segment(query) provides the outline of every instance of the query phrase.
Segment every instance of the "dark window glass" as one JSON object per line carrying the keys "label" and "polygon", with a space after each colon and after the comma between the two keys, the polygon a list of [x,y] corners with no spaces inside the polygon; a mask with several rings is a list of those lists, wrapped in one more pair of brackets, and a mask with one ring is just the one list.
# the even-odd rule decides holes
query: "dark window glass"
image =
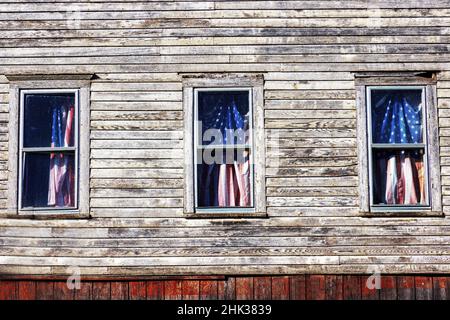
{"label": "dark window glass", "polygon": [[75,110],[75,97],[73,93],[59,93],[55,94],[25,94],[24,115],[23,142],[23,147],[63,147],[74,146]]}
{"label": "dark window glass", "polygon": [[46,153],[34,152],[25,154],[23,160],[23,174],[22,197],[22,203],[24,208],[29,207],[74,207],[75,203],[75,158],[73,154],[65,153]]}
{"label": "dark window glass", "polygon": [[70,208],[75,207],[75,200],[76,172],[75,167],[77,151],[72,149],[61,152],[51,152],[51,148],[57,148],[75,147],[75,127],[76,116],[75,93],[25,93],[23,97],[23,125],[20,129],[23,136],[21,158],[22,172],[21,189],[22,208]]}

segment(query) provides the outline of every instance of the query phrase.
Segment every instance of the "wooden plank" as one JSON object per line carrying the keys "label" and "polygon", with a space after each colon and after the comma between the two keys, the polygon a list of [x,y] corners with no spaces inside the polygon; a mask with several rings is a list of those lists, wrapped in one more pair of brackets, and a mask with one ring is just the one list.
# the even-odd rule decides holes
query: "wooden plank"
{"label": "wooden plank", "polygon": [[18,290],[17,284],[15,281],[11,281],[1,280],[0,283],[0,300],[14,300],[18,299]]}
{"label": "wooden plank", "polygon": [[360,300],[361,298],[361,280],[359,276],[351,275],[346,275],[344,276],[343,277],[343,299],[346,300]]}
{"label": "wooden plank", "polygon": [[236,300],[250,300],[254,299],[253,278],[254,277],[236,277]]}
{"label": "wooden plank", "polygon": [[111,300],[127,300],[129,296],[128,295],[128,282],[122,281],[112,281],[111,284]]}
{"label": "wooden plank", "polygon": [[164,299],[167,300],[178,300],[182,299],[182,281],[175,280],[172,280],[168,281],[164,281]]}
{"label": "wooden plank", "polygon": [[92,299],[95,300],[110,300],[111,298],[111,282],[105,281],[97,281],[92,283]]}
{"label": "wooden plank", "polygon": [[307,275],[306,278],[306,299],[309,300],[325,300],[326,294],[325,279],[325,275]]}
{"label": "wooden plank", "polygon": [[382,275],[381,278],[380,300],[396,300],[397,298],[397,283],[396,278],[397,277],[393,276]]}
{"label": "wooden plank", "polygon": [[416,276],[415,278],[415,282],[416,300],[432,300],[433,298],[433,285],[432,278],[428,276]]}
{"label": "wooden plank", "polygon": [[93,283],[89,281],[81,281],[80,284],[80,289],[75,290],[75,294],[74,299],[77,300],[92,300],[93,298]]}
{"label": "wooden plank", "polygon": [[199,300],[200,289],[199,286],[199,281],[197,280],[183,280],[182,283],[182,299],[185,300]]}
{"label": "wooden plank", "polygon": [[221,300],[236,300],[236,278],[234,277],[225,277],[227,278],[223,281],[218,281],[218,299]]}
{"label": "wooden plank", "polygon": [[432,277],[433,283],[433,300],[449,300],[450,298],[449,288],[448,285],[449,277],[439,276],[434,276]]}
{"label": "wooden plank", "polygon": [[164,282],[160,281],[147,281],[146,284],[146,290],[147,300],[163,300],[164,298]]}
{"label": "wooden plank", "polygon": [[19,281],[18,284],[17,299],[20,300],[36,300],[36,282],[34,281]]}
{"label": "wooden plank", "polygon": [[253,278],[254,294],[254,299],[257,300],[268,300],[272,299],[273,282],[273,277],[267,277],[256,276]]}
{"label": "wooden plank", "polygon": [[415,281],[414,276],[397,276],[397,294],[398,300],[415,300]]}
{"label": "wooden plank", "polygon": [[325,299],[328,300],[342,300],[343,298],[343,291],[342,287],[343,283],[341,275],[326,275],[325,278]]}
{"label": "wooden plank", "polygon": [[55,298],[54,293],[54,282],[52,281],[37,281],[36,284],[36,299],[39,300],[52,300]]}
{"label": "wooden plank", "polygon": [[130,281],[129,284],[129,299],[132,300],[146,300],[147,296],[147,289],[146,282],[144,281]]}
{"label": "wooden plank", "polygon": [[375,282],[372,278],[368,278],[372,275],[363,275],[365,276],[361,276],[361,299],[364,300],[379,300],[380,298],[380,289],[373,287],[368,288],[368,282],[372,281],[369,285],[371,286],[375,286]]}
{"label": "wooden plank", "polygon": [[58,281],[54,283],[54,299],[57,300],[73,300],[74,298],[75,293],[76,289],[69,289],[66,281]]}
{"label": "wooden plank", "polygon": [[216,280],[200,280],[199,283],[199,299],[202,300],[217,300],[218,298],[218,281]]}
{"label": "wooden plank", "polygon": [[289,277],[287,276],[272,276],[271,283],[272,281],[272,300],[289,300],[290,296]]}
{"label": "wooden plank", "polygon": [[305,300],[306,298],[306,283],[305,276],[303,275],[293,275],[291,276],[290,277],[290,299],[293,300]]}

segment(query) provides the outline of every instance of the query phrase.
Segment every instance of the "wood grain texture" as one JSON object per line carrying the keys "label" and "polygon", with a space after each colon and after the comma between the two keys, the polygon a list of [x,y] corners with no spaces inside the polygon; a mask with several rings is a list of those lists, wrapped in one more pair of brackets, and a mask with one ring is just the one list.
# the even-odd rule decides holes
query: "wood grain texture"
{"label": "wood grain texture", "polygon": [[397,279],[397,286],[398,300],[414,300],[415,298],[415,281],[414,276],[398,276]]}
{"label": "wood grain texture", "polygon": [[77,300],[92,300],[93,298],[93,283],[89,281],[81,281],[80,284],[80,289],[75,290],[75,294],[74,299]]}
{"label": "wood grain texture", "polygon": [[54,285],[54,299],[57,300],[73,300],[75,295],[75,289],[69,289],[66,282],[55,282]]}
{"label": "wood grain texture", "polygon": [[253,278],[251,277],[236,277],[235,283],[236,289],[236,300],[250,300],[254,299],[254,289]]}
{"label": "wood grain texture", "polygon": [[54,287],[55,283],[51,281],[39,281],[37,282],[36,283],[36,300],[54,300],[55,298],[54,291]]}
{"label": "wood grain texture", "polygon": [[109,282],[93,282],[92,291],[92,300],[110,300],[111,298],[111,283]]}
{"label": "wood grain texture", "polygon": [[343,291],[342,287],[343,283],[342,276],[340,275],[328,275],[326,276],[325,277],[325,299],[328,300],[342,300],[343,298]]}
{"label": "wood grain texture", "polygon": [[195,280],[191,280],[191,281],[186,280],[182,282],[182,299],[185,300],[199,300],[200,290],[199,284],[200,285],[199,281]]}
{"label": "wood grain texture", "polygon": [[306,298],[306,280],[304,275],[299,275],[295,276],[290,276],[290,296],[291,300],[305,300]]}
{"label": "wood grain texture", "polygon": [[[280,288],[277,288],[280,284],[279,285],[279,280],[275,279],[275,286],[276,288],[274,288],[273,277],[255,277],[253,278],[254,294],[254,299],[257,300],[269,300],[272,298],[272,294],[276,296]],[[274,289],[275,289],[275,293],[274,294]]]}
{"label": "wood grain texture", "polygon": [[164,298],[164,291],[165,287],[163,282],[157,281],[147,281],[146,286],[146,292],[147,300],[163,300]]}
{"label": "wood grain texture", "polygon": [[36,282],[34,281],[19,281],[17,284],[17,299],[20,300],[35,300],[36,298]]}
{"label": "wood grain texture", "polygon": [[128,282],[116,281],[112,282],[111,283],[111,300],[127,300],[129,297],[128,292],[129,286]]}
{"label": "wood grain texture", "polygon": [[398,295],[397,290],[397,285],[396,278],[393,276],[383,276],[382,274],[381,279],[381,280],[380,300],[396,300]]}
{"label": "wood grain texture", "polygon": [[18,295],[18,290],[17,283],[14,281],[0,281],[0,300],[16,300]]}
{"label": "wood grain texture", "polygon": [[361,288],[361,277],[343,276],[343,299],[346,300],[360,300],[362,295]]}
{"label": "wood grain texture", "polygon": [[273,276],[271,280],[272,284],[272,300],[289,300],[290,298],[290,284],[289,277],[287,276]]}
{"label": "wood grain texture", "polygon": [[433,298],[433,282],[431,277],[427,276],[416,276],[415,279],[415,284],[416,300],[432,300]]}
{"label": "wood grain texture", "polygon": [[200,280],[199,283],[199,296],[200,300],[214,300],[218,299],[218,287],[219,289],[218,281],[214,280]]}
{"label": "wood grain texture", "polygon": [[129,299],[132,300],[146,300],[147,296],[147,289],[145,281],[131,281],[133,282],[129,282]]}
{"label": "wood grain texture", "polygon": [[344,299],[363,300],[448,300],[450,277],[444,274],[429,276],[425,275],[407,276],[387,274],[381,275],[381,288],[369,289],[366,285],[367,275],[350,274],[344,275],[301,274],[284,276],[274,275],[270,276],[190,277],[179,276],[162,278],[158,277],[151,280],[129,280],[125,279],[82,281],[80,289],[69,290],[65,280],[56,279],[38,280],[0,280],[1,301],[14,299],[23,300],[46,299],[69,300],[111,300],[162,299],[181,300],[247,300],[251,299],[260,300],[340,300]]}
{"label": "wood grain texture", "polygon": [[377,289],[375,279],[371,278],[370,277],[369,279],[370,275],[363,275],[365,276],[361,276],[361,299],[364,300],[379,300],[380,298],[380,288],[378,288]]}
{"label": "wood grain texture", "polygon": [[168,281],[164,282],[164,299],[167,300],[178,300],[182,298],[182,281],[174,280],[172,281]]}
{"label": "wood grain texture", "polygon": [[[448,1],[378,1],[377,17],[372,17],[366,1],[122,1],[14,1],[0,8],[0,168],[0,278],[34,276],[64,277],[68,265],[79,265],[87,280],[74,298],[97,299],[103,298],[158,299],[183,297],[183,283],[141,282],[152,276],[215,274],[227,275],[227,281],[198,280],[198,298],[264,298],[273,295],[286,297],[286,278],[276,278],[287,274],[290,299],[305,299],[308,295],[328,299],[354,298],[373,299],[394,298],[394,283],[381,290],[366,290],[363,279],[368,267],[375,264],[385,268],[391,284],[394,276],[397,299],[429,297],[428,280],[416,290],[414,277],[447,274],[450,267],[450,99],[449,40],[450,7]],[[366,120],[364,85],[414,84],[427,86],[431,205],[433,218],[411,213],[395,217],[390,212],[372,219],[361,215],[369,210]],[[81,87],[80,138],[80,212],[85,216],[23,216],[16,220],[17,202],[19,88],[50,87]],[[193,212],[192,113],[194,87],[252,87],[255,133],[255,216],[237,215],[192,217]],[[62,285],[29,283],[18,288],[19,296],[52,298],[67,295]],[[445,297],[442,279],[432,278],[432,297]],[[136,277],[128,285],[111,283],[113,277]],[[78,22],[74,26],[67,18],[80,3]],[[437,76],[427,77],[426,72],[438,71]],[[356,274],[359,280],[347,277]]]}
{"label": "wood grain texture", "polygon": [[306,277],[306,299],[309,300],[325,300],[326,296],[326,292],[325,277],[324,275],[310,275]]}

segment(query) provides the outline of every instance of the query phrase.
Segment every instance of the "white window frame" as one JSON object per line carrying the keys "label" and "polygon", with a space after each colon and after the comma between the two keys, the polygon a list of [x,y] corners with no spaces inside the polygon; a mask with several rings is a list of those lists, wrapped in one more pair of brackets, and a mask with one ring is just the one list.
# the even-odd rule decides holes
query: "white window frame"
{"label": "white window frame", "polygon": [[[70,211],[77,210],[78,206],[78,170],[75,170],[75,207],[23,207],[22,199],[23,189],[23,182],[24,160],[26,153],[43,152],[49,153],[52,152],[73,152],[75,160],[75,168],[78,168],[79,156],[79,140],[78,136],[79,130],[79,89],[25,89],[20,91],[20,108],[19,115],[20,119],[19,128],[19,166],[18,189],[18,206],[20,211],[50,211],[59,210]],[[74,120],[74,147],[59,147],[55,148],[49,147],[24,147],[23,143],[25,127],[24,125],[25,107],[25,95],[30,94],[53,94],[56,93],[67,93],[74,94],[74,105],[75,109]]]}
{"label": "white window frame", "polygon": [[248,93],[249,105],[249,132],[250,132],[248,145],[238,145],[234,144],[229,146],[223,144],[219,145],[208,146],[205,148],[242,150],[249,149],[250,151],[250,158],[251,168],[253,168],[254,160],[253,149],[254,151],[253,124],[253,109],[252,88],[244,87],[230,87],[226,88],[195,88],[194,91],[194,167],[194,194],[195,212],[199,213],[206,212],[204,213],[212,212],[216,213],[225,212],[254,212],[254,169],[251,170],[250,175],[251,205],[248,207],[224,207],[206,208],[198,206],[198,175],[197,171],[198,159],[198,149],[203,149],[202,146],[197,145],[200,140],[198,126],[198,96],[199,92],[216,92],[220,91],[224,92],[239,91]]}
{"label": "white window frame", "polygon": [[[184,74],[183,80],[184,134],[185,177],[184,190],[184,212],[186,218],[237,217],[266,217],[265,176],[265,150],[263,80],[262,75],[222,74]],[[198,92],[207,91],[245,91],[249,91],[249,110],[251,119],[250,154],[253,169],[251,173],[252,207],[233,207],[197,208],[197,145],[198,133],[196,121],[198,117]],[[236,149],[234,144],[231,148]]]}
{"label": "white window frame", "polygon": [[[10,85],[9,122],[8,164],[9,168],[8,183],[8,208],[5,216],[12,217],[32,217],[36,216],[48,218],[89,218],[89,160],[90,152],[89,113],[90,80],[93,75],[89,74],[81,74],[79,75],[54,75],[50,76],[36,75],[7,75]],[[75,146],[79,149],[75,150],[76,182],[76,206],[68,208],[62,207],[22,208],[21,194],[22,180],[22,156],[23,122],[24,94],[31,93],[54,93],[57,92],[74,93],[78,110],[75,114]],[[52,151],[59,151],[72,149],[71,147],[53,148]]]}
{"label": "white window frame", "polygon": [[[373,211],[384,211],[389,210],[394,211],[399,210],[430,210],[431,208],[429,194],[428,142],[427,118],[428,110],[426,98],[426,86],[366,86],[367,98],[366,102],[367,110],[367,122],[368,146],[369,178],[369,190],[370,206]],[[390,150],[396,150],[403,149],[414,150],[423,149],[424,151],[423,162],[424,160],[425,175],[424,179],[425,183],[427,203],[426,205],[386,205],[374,204],[373,199],[374,198],[373,191],[373,149]],[[372,116],[372,90],[390,90],[394,91],[399,90],[421,90],[422,112],[422,138],[423,142],[415,144],[411,143],[395,143],[389,144],[373,143]]]}
{"label": "white window frame", "polygon": [[[434,73],[377,73],[355,73],[356,92],[358,152],[359,200],[360,214],[365,216],[443,216],[440,175],[439,140],[437,101],[436,77]],[[426,168],[426,178],[428,197],[428,205],[373,205],[372,184],[373,177],[372,173],[371,108],[370,89],[411,89],[422,89],[423,108],[423,128],[424,144],[418,144],[412,149],[418,149],[422,146],[425,150],[424,161]],[[388,148],[402,148],[401,143],[393,146],[389,144]]]}

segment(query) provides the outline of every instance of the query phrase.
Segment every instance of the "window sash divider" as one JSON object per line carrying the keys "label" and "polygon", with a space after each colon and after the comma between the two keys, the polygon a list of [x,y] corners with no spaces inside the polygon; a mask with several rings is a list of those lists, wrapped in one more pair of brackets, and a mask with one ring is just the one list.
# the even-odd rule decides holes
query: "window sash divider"
{"label": "window sash divider", "polygon": [[422,149],[426,148],[426,145],[422,143],[414,144],[402,144],[399,143],[395,144],[373,144],[370,146],[374,149]]}
{"label": "window sash divider", "polygon": [[32,147],[28,147],[26,148],[22,148],[22,151],[25,152],[48,152],[52,153],[57,152],[74,152],[78,149],[75,147]]}
{"label": "window sash divider", "polygon": [[212,144],[208,145],[198,145],[197,148],[200,149],[251,149],[253,148],[249,145],[235,144],[224,145],[226,144]]}

